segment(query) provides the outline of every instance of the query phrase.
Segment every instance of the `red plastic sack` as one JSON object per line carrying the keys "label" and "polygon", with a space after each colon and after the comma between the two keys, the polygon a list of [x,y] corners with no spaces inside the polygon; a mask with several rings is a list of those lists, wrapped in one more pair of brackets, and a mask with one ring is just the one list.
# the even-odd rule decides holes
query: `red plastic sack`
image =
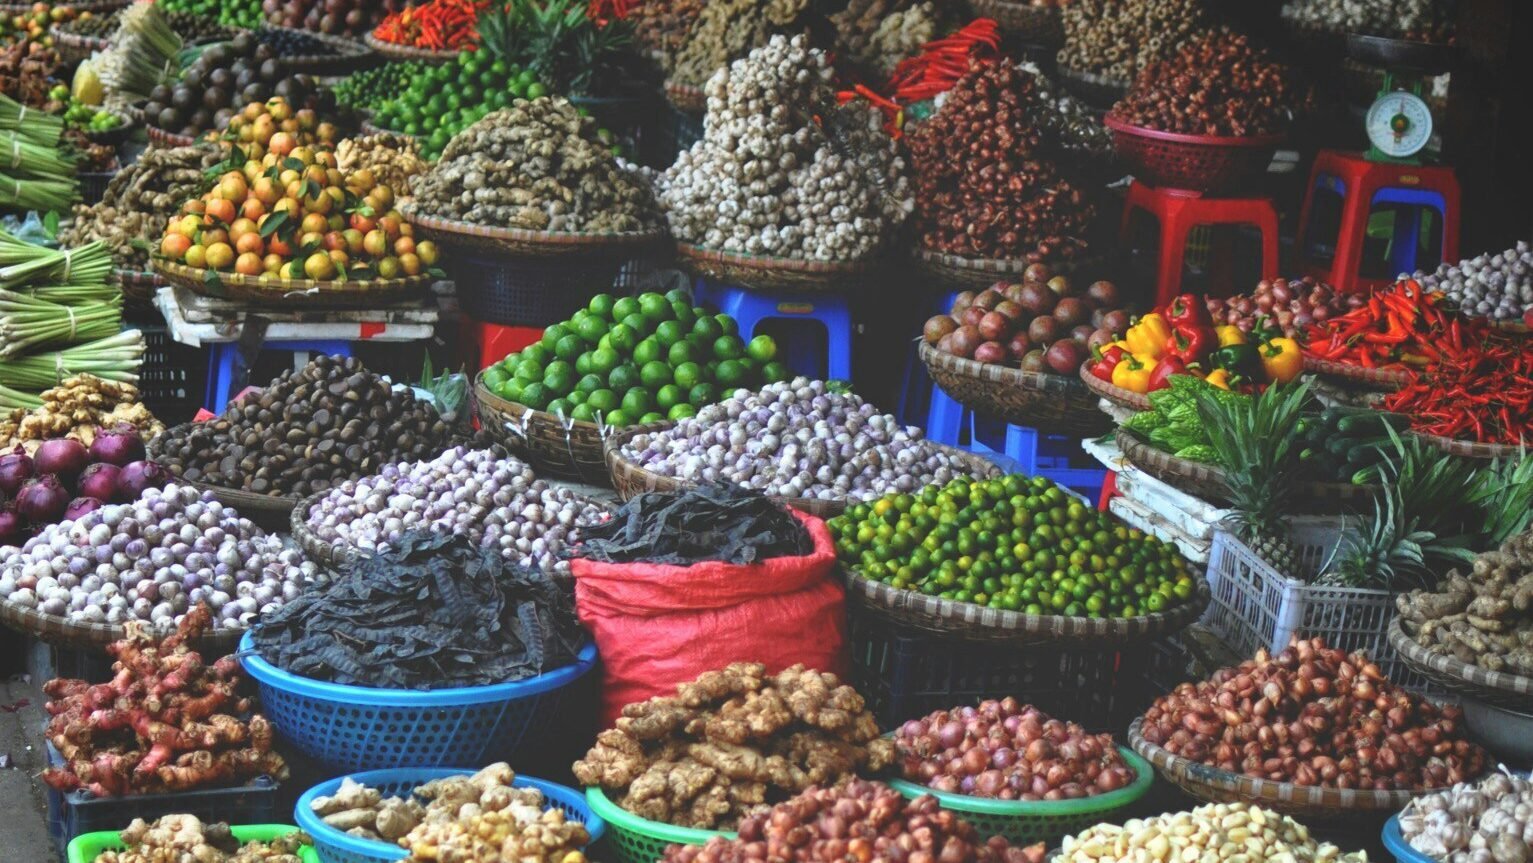
{"label": "red plastic sack", "polygon": [[815,550],[808,556],[771,559],[747,566],[705,561],[688,567],[641,563],[615,564],[574,558],[578,618],[595,636],[604,671],[603,714],[606,725],[613,724],[625,704],[673,693],[678,685],[736,661],[762,662],[772,673],[800,662],[815,669],[844,674],[845,620],[843,586],[834,578],[835,553],[832,539],[822,520],[793,511],[811,534]]}

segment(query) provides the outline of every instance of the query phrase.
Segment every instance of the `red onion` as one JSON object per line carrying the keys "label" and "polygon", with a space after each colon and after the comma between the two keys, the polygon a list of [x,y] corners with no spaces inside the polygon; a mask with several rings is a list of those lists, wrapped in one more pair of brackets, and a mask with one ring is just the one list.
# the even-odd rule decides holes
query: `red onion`
{"label": "red onion", "polygon": [[79,441],[67,438],[59,438],[45,441],[36,450],[33,460],[37,473],[57,475],[68,483],[79,475],[89,463],[88,451]]}
{"label": "red onion", "polygon": [[21,488],[24,483],[35,475],[35,467],[32,458],[26,454],[23,448],[19,444],[13,451],[0,456],[0,492],[13,497]]}
{"label": "red onion", "polygon": [[172,480],[170,473],[154,461],[139,460],[122,467],[117,486],[116,499],[125,502],[135,501],[146,489],[163,487]]}
{"label": "red onion", "polygon": [[17,494],[17,513],[33,525],[46,525],[57,521],[63,514],[69,503],[68,493],[55,475],[47,474],[28,481]]}
{"label": "red onion", "polygon": [[131,424],[121,423],[114,430],[98,432],[88,451],[90,460],[121,467],[146,457],[145,444],[135,428]]}
{"label": "red onion", "polygon": [[86,496],[76,498],[68,503],[61,520],[72,521],[103,506],[103,502],[95,497]]}
{"label": "red onion", "polygon": [[25,530],[21,519],[10,507],[0,511],[0,546],[20,546],[25,540]]}
{"label": "red onion", "polygon": [[96,463],[86,468],[80,477],[77,486],[78,493],[83,497],[95,498],[101,501],[110,501],[115,499],[122,468],[110,463]]}
{"label": "red onion", "polygon": [[941,726],[937,734],[939,744],[945,749],[957,746],[964,739],[964,726],[957,721],[949,721]]}

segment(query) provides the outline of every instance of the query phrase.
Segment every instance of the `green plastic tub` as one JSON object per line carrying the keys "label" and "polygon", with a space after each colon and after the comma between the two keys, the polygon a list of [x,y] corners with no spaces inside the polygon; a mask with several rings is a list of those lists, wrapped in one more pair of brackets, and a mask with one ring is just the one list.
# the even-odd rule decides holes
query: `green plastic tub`
{"label": "green plastic tub", "polygon": [[700,845],[717,836],[733,839],[736,833],[680,827],[641,818],[623,809],[610,800],[600,787],[586,787],[585,792],[587,804],[594,813],[606,822],[607,830],[605,838],[621,863],[654,863],[662,857],[667,846],[673,844]]}
{"label": "green plastic tub", "polygon": [[[67,863],[93,863],[99,855],[108,850],[120,850],[125,848],[118,831],[98,831],[80,835],[70,841],[67,848]],[[298,831],[297,827],[289,825],[266,824],[259,825],[231,826],[232,835],[243,843],[255,841],[267,841]],[[299,852],[300,859],[306,863],[321,863],[313,846],[303,846]]]}
{"label": "green plastic tub", "polygon": [[1146,795],[1154,779],[1154,769],[1146,760],[1128,748],[1120,746],[1118,751],[1136,775],[1135,781],[1120,789],[1092,797],[1055,801],[1020,801],[985,798],[941,792],[906,780],[892,780],[887,783],[909,799],[929,794],[937,798],[942,807],[959,814],[985,836],[1000,835],[1017,847],[1042,842],[1057,848],[1061,839],[1102,822],[1115,820],[1114,815]]}

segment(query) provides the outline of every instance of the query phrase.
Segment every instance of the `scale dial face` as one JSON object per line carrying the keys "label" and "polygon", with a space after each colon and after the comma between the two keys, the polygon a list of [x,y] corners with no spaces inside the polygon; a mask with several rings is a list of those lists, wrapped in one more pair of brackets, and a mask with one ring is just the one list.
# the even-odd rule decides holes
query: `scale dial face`
{"label": "scale dial face", "polygon": [[1366,119],[1366,130],[1371,143],[1381,152],[1393,158],[1406,158],[1416,154],[1426,147],[1433,129],[1433,120],[1429,107],[1420,97],[1408,92],[1392,92],[1377,99],[1369,109]]}

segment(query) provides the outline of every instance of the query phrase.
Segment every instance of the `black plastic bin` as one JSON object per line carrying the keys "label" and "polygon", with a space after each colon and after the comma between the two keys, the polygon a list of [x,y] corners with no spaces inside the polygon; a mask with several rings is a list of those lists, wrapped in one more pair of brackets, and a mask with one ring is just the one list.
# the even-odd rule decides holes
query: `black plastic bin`
{"label": "black plastic bin", "polygon": [[570,255],[549,257],[489,256],[456,249],[443,260],[446,270],[455,283],[460,306],[466,316],[478,322],[508,326],[545,327],[568,318],[597,294],[614,290],[614,285],[627,262],[627,258],[598,255]]}

